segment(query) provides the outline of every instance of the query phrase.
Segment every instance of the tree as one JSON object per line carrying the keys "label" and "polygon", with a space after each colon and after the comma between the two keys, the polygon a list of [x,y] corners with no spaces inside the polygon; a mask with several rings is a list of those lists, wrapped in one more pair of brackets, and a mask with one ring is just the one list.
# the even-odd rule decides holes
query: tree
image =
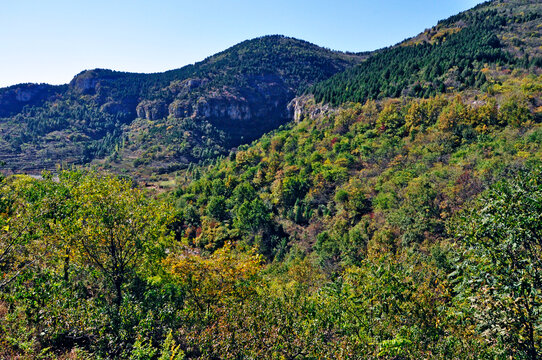
{"label": "tree", "polygon": [[458,227],[455,232],[457,237],[464,249],[464,259],[458,266],[462,274],[462,281],[458,284],[459,298],[472,302],[476,321],[480,329],[490,340],[497,339],[503,343],[507,351],[516,358],[538,359],[542,354],[541,348],[542,334],[542,181],[542,169],[538,169],[509,180],[500,182],[484,193],[471,210],[465,211],[459,219]]}
{"label": "tree", "polygon": [[95,174],[89,174],[81,179],[80,183],[72,190],[72,194],[77,200],[77,209],[74,215],[72,231],[77,234],[74,245],[82,262],[87,263],[96,268],[102,273],[105,279],[113,285],[115,294],[114,301],[118,309],[122,302],[122,288],[129,276],[136,266],[140,267],[147,260],[152,257],[153,253],[160,250],[158,246],[160,240],[167,236],[167,227],[172,213],[162,204],[148,197],[142,189],[132,188],[130,182],[111,176],[102,176]]}
{"label": "tree", "polygon": [[270,219],[270,211],[258,196],[251,201],[245,201],[236,209],[234,223],[237,228],[249,231],[256,232],[266,226]]}
{"label": "tree", "polygon": [[519,126],[524,125],[533,120],[533,116],[531,112],[528,107],[526,99],[516,98],[513,97],[506,100],[502,105],[500,109],[500,120],[501,124],[506,125],[510,125]]}
{"label": "tree", "polygon": [[212,196],[209,200],[206,210],[207,214],[218,221],[222,221],[226,219],[228,215],[227,210],[225,197],[220,195],[216,196]]}
{"label": "tree", "polygon": [[234,302],[243,300],[255,292],[254,282],[258,279],[258,274],[261,269],[262,257],[253,249],[247,252],[240,252],[229,243],[223,246],[207,258],[188,252],[184,254],[169,256],[165,262],[175,282],[180,282],[187,294],[188,299],[202,312],[209,311],[211,307],[234,299]]}
{"label": "tree", "polygon": [[0,270],[3,274],[0,278],[0,291],[4,288],[32,265],[42,263],[52,252],[43,237],[45,220],[50,215],[50,210],[46,204],[48,200],[46,194],[52,195],[52,188],[49,182],[49,178],[39,184],[33,179],[27,176],[15,176],[6,178],[0,177]]}
{"label": "tree", "polygon": [[284,178],[282,184],[281,201],[285,207],[289,207],[293,206],[298,199],[303,199],[308,189],[308,185],[305,179],[298,175]]}

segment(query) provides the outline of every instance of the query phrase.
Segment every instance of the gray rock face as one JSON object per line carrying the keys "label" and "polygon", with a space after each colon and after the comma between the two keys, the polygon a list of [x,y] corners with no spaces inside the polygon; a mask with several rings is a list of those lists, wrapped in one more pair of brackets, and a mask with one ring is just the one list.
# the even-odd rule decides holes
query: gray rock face
{"label": "gray rock face", "polygon": [[94,94],[99,93],[101,87],[105,84],[111,83],[118,79],[122,78],[123,73],[117,72],[111,70],[97,69],[83,71],[75,76],[69,84],[70,89],[77,94],[93,95]]}
{"label": "gray rock face", "polygon": [[76,92],[82,94],[91,94],[95,93],[100,80],[99,75],[95,71],[91,70],[92,71],[86,71],[74,77],[70,83],[70,87]]}
{"label": "gray rock face", "polygon": [[201,117],[209,119],[212,118],[219,118],[228,121],[246,121],[252,119],[251,111],[249,105],[245,99],[241,98],[236,98],[232,96],[216,96],[218,97],[205,98],[200,98],[197,104],[196,110],[194,114],[195,117]]}
{"label": "gray rock face", "polygon": [[289,104],[288,109],[293,118],[295,122],[299,122],[301,120],[304,110],[304,101],[300,98],[296,98]]}
{"label": "gray rock face", "polygon": [[56,91],[55,91],[57,87],[45,84],[21,84],[0,90],[0,116],[7,116],[7,115],[19,112],[26,105],[38,105],[50,99],[54,98]]}
{"label": "gray rock face", "polygon": [[167,107],[165,102],[161,100],[156,100],[152,101],[146,100],[138,104],[136,110],[138,118],[144,118],[150,120],[155,120],[163,118],[167,116]]}
{"label": "gray rock face", "polygon": [[309,96],[300,96],[293,99],[288,105],[288,112],[295,122],[299,122],[306,118],[313,120],[320,117],[324,114],[328,114],[336,112],[337,110],[332,108],[328,105],[320,104],[316,104],[313,96],[311,95]]}
{"label": "gray rock face", "polygon": [[169,105],[168,110],[170,116],[176,118],[182,118],[191,117],[193,114],[193,108],[189,100],[175,100]]}
{"label": "gray rock face", "polygon": [[74,87],[79,91],[82,93],[87,93],[94,92],[98,83],[98,79],[92,78],[85,78],[79,79],[78,77],[75,82]]}
{"label": "gray rock face", "polygon": [[22,84],[11,88],[7,91],[0,95],[0,99],[3,99],[20,102],[29,102],[45,94],[51,87],[50,85],[40,84]]}

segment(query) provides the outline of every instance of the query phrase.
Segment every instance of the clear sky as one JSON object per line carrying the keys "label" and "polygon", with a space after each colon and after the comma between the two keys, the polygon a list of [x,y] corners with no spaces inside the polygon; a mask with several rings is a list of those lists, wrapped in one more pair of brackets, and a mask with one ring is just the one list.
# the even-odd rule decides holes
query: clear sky
{"label": "clear sky", "polygon": [[203,59],[244,40],[264,35],[281,34],[309,41],[318,45],[341,51],[359,51],[372,50],[393,44],[417,34],[442,19],[476,5],[481,0],[235,0],[0,0],[0,87],[26,82],[67,83],[76,74],[85,69],[100,68],[137,72],[157,72],[177,68]]}

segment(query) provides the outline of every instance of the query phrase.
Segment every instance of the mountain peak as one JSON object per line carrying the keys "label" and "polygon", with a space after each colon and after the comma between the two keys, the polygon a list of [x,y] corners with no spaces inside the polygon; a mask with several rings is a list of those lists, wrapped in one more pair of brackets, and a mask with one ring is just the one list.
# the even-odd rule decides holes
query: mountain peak
{"label": "mountain peak", "polygon": [[[132,161],[128,165],[124,159],[142,157],[145,148],[160,148],[160,155],[155,154],[152,163],[160,171],[169,171],[188,162],[197,162],[227,153],[232,147],[251,141],[289,121],[291,117],[288,107],[290,101],[305,88],[361,61],[361,57],[334,52],[304,41],[280,35],[271,35],[245,41],[195,64],[160,73],[130,73],[97,68],[83,71],[76,75],[67,86],[55,89],[54,96],[41,96],[39,102],[26,103],[16,102],[16,96],[4,96],[6,115],[5,123],[8,141],[0,155],[14,171],[40,171],[44,168],[53,169],[61,159],[71,163],[85,163],[102,159],[113,152],[118,160],[115,166],[150,165],[146,162]],[[129,138],[132,146],[121,151],[117,146],[120,141],[126,142]]]}

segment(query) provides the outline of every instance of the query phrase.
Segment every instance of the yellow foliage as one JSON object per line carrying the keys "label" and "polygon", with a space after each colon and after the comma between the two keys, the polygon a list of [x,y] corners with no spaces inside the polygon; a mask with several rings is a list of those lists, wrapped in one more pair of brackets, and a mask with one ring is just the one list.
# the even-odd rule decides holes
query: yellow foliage
{"label": "yellow foliage", "polygon": [[222,303],[231,299],[241,299],[245,298],[254,292],[256,288],[257,276],[262,267],[262,257],[253,250],[246,252],[236,250],[230,243],[226,243],[223,247],[207,257],[195,253],[187,252],[179,256],[171,256],[165,260],[165,264],[176,281],[183,285],[192,301],[202,310],[211,306]]}
{"label": "yellow foliage", "polygon": [[530,155],[530,153],[525,151],[518,151],[516,155],[521,158],[527,159]]}
{"label": "yellow foliage", "polygon": [[221,246],[228,240],[232,240],[228,231],[226,227],[220,225],[220,223],[204,218],[202,222],[201,233],[193,242],[199,247],[203,247],[210,250],[213,250],[217,247]]}

